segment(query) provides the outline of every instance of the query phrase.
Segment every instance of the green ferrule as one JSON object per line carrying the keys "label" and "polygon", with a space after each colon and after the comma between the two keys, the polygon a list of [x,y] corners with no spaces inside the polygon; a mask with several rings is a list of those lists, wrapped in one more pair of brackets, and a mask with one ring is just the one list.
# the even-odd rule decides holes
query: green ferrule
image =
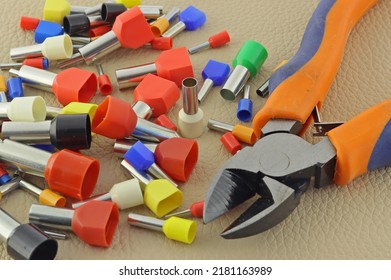
{"label": "green ferrule", "polygon": [[233,66],[242,65],[248,69],[252,78],[256,75],[268,56],[268,52],[267,52],[266,48],[259,43],[255,41],[250,40],[245,42],[234,59],[232,63]]}

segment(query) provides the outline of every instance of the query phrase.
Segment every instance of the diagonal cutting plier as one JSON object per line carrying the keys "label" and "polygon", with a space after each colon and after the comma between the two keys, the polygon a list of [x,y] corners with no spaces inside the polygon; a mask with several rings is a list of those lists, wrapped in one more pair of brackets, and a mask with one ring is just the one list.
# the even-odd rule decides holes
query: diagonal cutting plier
{"label": "diagonal cutting plier", "polygon": [[391,165],[391,99],[386,100],[354,118],[348,122],[330,131],[325,139],[314,145],[301,138],[312,121],[312,113],[316,108],[320,108],[336,74],[342,58],[348,35],[353,27],[379,0],[321,0],[314,12],[306,28],[300,48],[293,58],[271,76],[269,84],[271,94],[265,105],[256,115],[252,125],[259,139],[253,147],[248,147],[242,150],[225,163],[212,180],[205,201],[203,220],[207,223],[255,196],[259,196],[252,205],[239,216],[221,235],[225,238],[239,238],[254,235],[269,229],[284,220],[297,206],[303,193],[312,185],[318,188],[331,184],[345,185],[358,176],[368,171]]}

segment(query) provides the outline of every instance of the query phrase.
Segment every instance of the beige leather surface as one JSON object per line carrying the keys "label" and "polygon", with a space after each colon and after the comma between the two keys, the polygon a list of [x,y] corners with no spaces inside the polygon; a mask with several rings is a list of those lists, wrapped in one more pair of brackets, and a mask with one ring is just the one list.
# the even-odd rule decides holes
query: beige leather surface
{"label": "beige leather surface", "polygon": [[[285,221],[268,231],[249,238],[233,240],[224,240],[218,234],[246,208],[234,210],[210,224],[204,225],[198,220],[197,236],[193,244],[187,245],[167,239],[162,233],[132,227],[127,224],[128,211],[149,215],[153,215],[146,207],[139,207],[121,212],[119,225],[111,245],[108,249],[95,248],[85,244],[72,234],[68,240],[59,242],[58,259],[391,259],[391,168],[384,168],[361,176],[345,187],[329,186],[319,190],[310,188],[302,198],[300,205]],[[175,5],[183,9],[192,4],[207,13],[206,25],[194,32],[183,32],[174,39],[174,47],[185,46],[190,47],[204,41],[211,35],[227,28],[232,40],[228,46],[199,53],[191,56],[196,78],[202,82],[201,72],[209,58],[230,63],[245,40],[253,39],[263,44],[269,52],[269,57],[258,75],[250,81],[255,112],[261,109],[265,100],[255,95],[255,90],[270,74],[272,70],[281,60],[291,58],[298,48],[307,23],[319,0],[249,0],[243,1],[225,0],[203,1],[177,0],[145,0],[142,4],[161,4],[167,11]],[[390,97],[391,87],[391,1],[380,0],[378,4],[361,20],[351,33],[339,72],[325,102],[321,117],[326,121],[345,121],[368,108]],[[185,209],[192,203],[203,199],[208,188],[209,182],[219,167],[230,155],[220,143],[220,133],[208,131],[205,127],[205,132],[199,139],[199,160],[188,182],[180,186],[184,194],[184,202],[180,209]],[[11,47],[33,44],[33,33],[19,30],[18,23],[21,15],[41,17],[44,1],[40,0],[2,0],[0,12],[0,62],[10,62],[9,51]],[[109,190],[112,185],[129,177],[112,151],[114,141],[100,136],[95,136],[90,150],[82,152],[99,159],[101,166],[99,180],[94,193],[98,194]],[[101,61],[108,75],[115,81],[114,70],[128,66],[152,62],[160,52],[148,49],[129,50],[121,49]],[[202,106],[206,119],[213,118],[233,124],[239,123],[235,116],[237,103],[222,100],[216,87]],[[31,203],[37,200],[30,195],[19,190],[2,199],[0,205],[21,222],[28,222],[27,214]],[[59,106],[53,95],[26,88],[26,95],[42,94],[50,105]],[[132,102],[132,90],[119,92],[117,87],[113,95]],[[100,2],[96,0],[73,0],[71,4],[89,6]],[[182,103],[180,99],[169,115],[175,122]],[[3,242],[0,246],[0,259],[8,259]],[[310,142],[316,142],[309,130],[304,137]],[[92,102],[99,103],[104,99],[97,95]],[[43,184],[42,179],[35,179],[36,183]],[[94,66],[82,67],[95,71]],[[53,66],[51,71],[59,71]]]}

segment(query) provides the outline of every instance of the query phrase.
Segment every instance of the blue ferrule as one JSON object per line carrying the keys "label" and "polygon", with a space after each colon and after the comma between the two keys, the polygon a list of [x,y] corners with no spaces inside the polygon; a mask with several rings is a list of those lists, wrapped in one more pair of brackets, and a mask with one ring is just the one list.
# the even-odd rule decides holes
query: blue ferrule
{"label": "blue ferrule", "polygon": [[125,160],[129,162],[136,170],[141,171],[147,171],[154,162],[154,155],[141,141],[137,141],[125,154],[124,156]]}
{"label": "blue ferrule", "polygon": [[0,177],[0,185],[3,185],[9,182],[9,180],[10,182],[12,178],[7,174],[4,174],[4,175]]}
{"label": "blue ferrule", "polygon": [[206,21],[206,17],[205,13],[191,5],[184,10],[178,16],[180,21],[184,23],[186,27],[186,30],[188,30],[192,31],[197,29],[203,25]]}
{"label": "blue ferrule", "polygon": [[204,80],[208,79],[212,80],[215,86],[219,86],[223,84],[227,78],[230,72],[230,67],[228,64],[220,62],[213,60],[209,60],[202,72],[202,76]]}
{"label": "blue ferrule", "polygon": [[14,77],[7,80],[7,85],[9,98],[12,100],[13,99],[16,97],[22,97],[24,96],[22,83],[22,79],[18,77]]}
{"label": "blue ferrule", "polygon": [[43,58],[42,63],[43,69],[47,69],[49,66],[49,60],[47,58]]}
{"label": "blue ferrule", "polygon": [[240,100],[238,104],[237,117],[240,121],[245,122],[247,122],[251,120],[253,115],[253,104],[251,100],[246,98],[244,98]]}
{"label": "blue ferrule", "polygon": [[38,25],[35,31],[34,35],[34,39],[36,43],[42,43],[44,42],[46,38],[51,37],[62,35],[64,34],[64,31],[61,25],[57,23],[43,20],[41,20]]}

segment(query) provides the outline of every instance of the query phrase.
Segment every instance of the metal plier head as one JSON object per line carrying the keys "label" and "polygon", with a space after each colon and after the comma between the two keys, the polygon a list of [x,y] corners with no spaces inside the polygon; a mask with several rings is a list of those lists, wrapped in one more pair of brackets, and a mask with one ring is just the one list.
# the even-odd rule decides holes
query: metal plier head
{"label": "metal plier head", "polygon": [[288,133],[273,133],[262,138],[252,147],[248,147],[242,150],[229,160],[225,164],[216,175],[211,184],[205,200],[204,222],[207,223],[247,200],[257,195],[260,197],[236,220],[221,234],[226,238],[236,238],[250,236],[265,231],[285,219],[297,206],[301,196],[310,184],[312,176],[316,187],[326,185],[333,180],[336,157],[336,152],[329,140],[325,139],[320,143],[313,145],[296,135]]}

